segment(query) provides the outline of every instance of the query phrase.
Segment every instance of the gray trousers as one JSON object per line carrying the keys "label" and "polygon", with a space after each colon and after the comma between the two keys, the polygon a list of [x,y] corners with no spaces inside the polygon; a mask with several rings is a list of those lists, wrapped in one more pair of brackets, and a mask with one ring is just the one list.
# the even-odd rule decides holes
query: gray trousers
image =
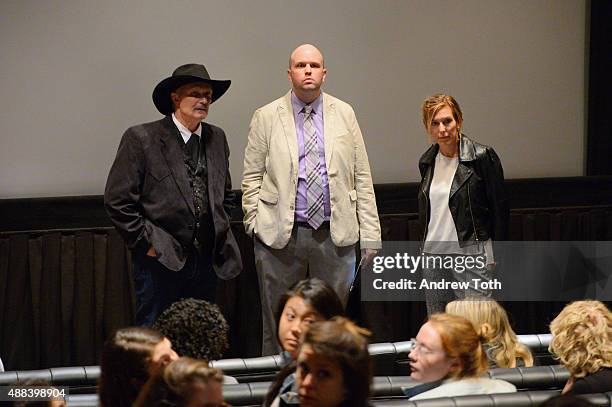
{"label": "gray trousers", "polygon": [[337,293],[345,307],[348,300],[349,288],[354,277],[355,261],[355,245],[340,247],[335,246],[331,239],[328,222],[317,230],[296,223],[292,231],[291,237],[287,245],[281,249],[274,249],[267,246],[254,237],[254,252],[259,284],[262,309],[262,356],[277,354],[281,351],[277,338],[276,311],[279,299],[289,288],[302,279],[318,277],[328,283]]}

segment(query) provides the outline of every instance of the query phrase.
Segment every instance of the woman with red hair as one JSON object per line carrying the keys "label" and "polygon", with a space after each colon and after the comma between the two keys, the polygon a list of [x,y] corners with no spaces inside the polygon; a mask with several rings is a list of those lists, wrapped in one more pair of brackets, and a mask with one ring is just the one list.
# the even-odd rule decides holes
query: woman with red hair
{"label": "woman with red hair", "polygon": [[411,373],[412,379],[425,384],[407,390],[406,394],[412,400],[469,395],[516,392],[515,386],[507,382],[486,377],[488,369],[488,359],[481,339],[470,322],[462,317],[446,314],[433,314],[429,319],[420,329],[416,337],[413,341],[414,345],[409,354]]}

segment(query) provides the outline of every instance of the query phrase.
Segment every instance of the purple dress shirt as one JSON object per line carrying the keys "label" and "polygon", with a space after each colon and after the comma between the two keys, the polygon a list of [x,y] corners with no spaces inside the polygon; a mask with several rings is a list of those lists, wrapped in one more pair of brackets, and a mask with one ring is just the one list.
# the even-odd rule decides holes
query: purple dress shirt
{"label": "purple dress shirt", "polygon": [[[294,119],[297,136],[298,148],[298,180],[295,210],[296,221],[301,222],[307,222],[308,219],[307,214],[308,207],[307,198],[307,179],[305,167],[305,163],[304,132],[303,128],[304,114],[303,109],[306,105],[292,91],[291,96]],[[313,122],[317,137],[317,142],[319,154],[321,175],[323,190],[325,220],[329,221],[331,212],[329,186],[325,160],[324,139],[323,96],[321,95],[311,103]]]}

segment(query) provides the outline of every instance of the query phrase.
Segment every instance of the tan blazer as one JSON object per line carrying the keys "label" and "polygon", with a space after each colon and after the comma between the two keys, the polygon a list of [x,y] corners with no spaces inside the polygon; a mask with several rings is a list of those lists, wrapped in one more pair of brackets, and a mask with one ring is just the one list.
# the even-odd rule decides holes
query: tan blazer
{"label": "tan blazer", "polygon": [[[290,91],[286,95],[255,111],[251,122],[247,146],[245,151],[242,187],[242,201],[245,228],[248,235],[255,235],[265,244],[276,249],[283,248],[289,241],[293,227],[298,175],[298,146]],[[368,159],[360,129],[353,110],[350,105],[330,95],[323,93],[323,104],[325,161],[328,173],[331,209],[330,229],[332,240],[336,246],[346,246],[354,244],[360,239],[361,248],[381,248],[381,237],[380,226]]]}

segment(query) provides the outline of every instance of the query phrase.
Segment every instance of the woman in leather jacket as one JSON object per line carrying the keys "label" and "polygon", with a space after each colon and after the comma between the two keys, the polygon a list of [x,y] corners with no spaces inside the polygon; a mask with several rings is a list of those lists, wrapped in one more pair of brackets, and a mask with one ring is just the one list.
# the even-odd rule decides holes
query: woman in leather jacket
{"label": "woman in leather jacket", "polygon": [[[481,256],[487,267],[476,267],[460,274],[451,270],[424,269],[424,278],[436,280],[445,279],[472,281],[473,277],[489,280],[494,261],[492,241],[507,240],[509,213],[505,191],[502,165],[493,148],[477,143],[461,132],[463,121],[462,112],[454,97],[438,93],[426,99],[422,108],[423,122],[433,144],[422,156],[419,162],[419,169],[422,177],[418,192],[419,216],[424,231],[422,237],[424,254],[459,256]],[[469,295],[491,295],[475,287],[475,291],[450,293],[426,290],[428,314],[443,311],[447,301]]]}

